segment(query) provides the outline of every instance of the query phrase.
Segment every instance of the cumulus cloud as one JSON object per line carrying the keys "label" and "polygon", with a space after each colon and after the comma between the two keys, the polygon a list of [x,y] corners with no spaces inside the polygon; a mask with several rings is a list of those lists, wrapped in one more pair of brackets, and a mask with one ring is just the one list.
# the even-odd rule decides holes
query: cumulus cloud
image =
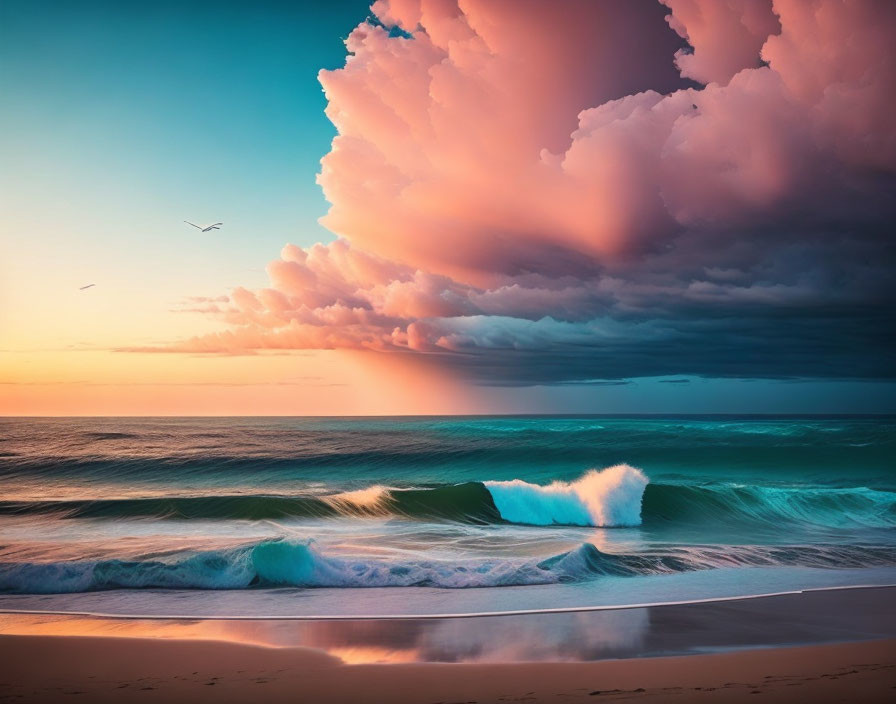
{"label": "cumulus cloud", "polygon": [[268,268],[271,285],[260,290],[237,289],[214,311],[228,326],[224,332],[187,341],[173,349],[208,351],[357,348],[430,355],[490,383],[560,383],[650,375],[878,377],[894,375],[891,323],[896,126],[892,86],[896,84],[896,3],[868,0],[674,0],[632,2],[504,0],[377,0],[368,20],[348,36],[346,67],[321,73],[330,118],[338,130],[318,179],[332,207],[322,221],[339,239],[305,249],[289,245]]}
{"label": "cumulus cloud", "polygon": [[666,18],[670,26],[688,42],[689,48],[679,50],[675,56],[675,62],[682,75],[704,84],[713,83],[724,84],[744,68],[757,68],[760,64],[760,50],[769,37],[781,32],[778,18],[769,0],[724,0],[713,2],[702,0],[662,0],[673,12]]}

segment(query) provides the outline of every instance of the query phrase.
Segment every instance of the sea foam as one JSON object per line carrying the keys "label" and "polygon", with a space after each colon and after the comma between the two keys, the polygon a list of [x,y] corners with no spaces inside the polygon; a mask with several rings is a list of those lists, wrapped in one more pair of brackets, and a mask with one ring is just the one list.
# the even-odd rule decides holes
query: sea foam
{"label": "sea foam", "polygon": [[649,480],[641,471],[625,463],[600,470],[590,470],[574,482],[554,482],[545,486],[533,484],[517,479],[510,481],[490,481],[485,483],[502,518],[509,522],[533,525],[573,525],[603,527],[640,525],[642,497]]}
{"label": "sea foam", "polygon": [[885,546],[806,545],[673,547],[634,553],[608,553],[587,542],[547,558],[419,559],[397,556],[389,558],[332,553],[310,541],[283,540],[266,540],[226,550],[188,551],[129,560],[115,559],[73,561],[50,563],[0,563],[0,593],[37,594],[69,593],[121,589],[245,589],[271,587],[293,587],[298,588],[435,587],[452,589],[553,584],[585,581],[605,577],[636,577],[735,567],[763,567],[858,568],[896,565],[896,549]]}

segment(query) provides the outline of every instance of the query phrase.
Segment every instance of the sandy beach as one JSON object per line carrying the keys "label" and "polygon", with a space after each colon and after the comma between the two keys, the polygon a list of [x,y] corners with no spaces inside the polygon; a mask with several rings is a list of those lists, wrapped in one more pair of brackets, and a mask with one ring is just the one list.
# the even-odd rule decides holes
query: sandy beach
{"label": "sandy beach", "polygon": [[129,638],[29,636],[0,636],[0,658],[3,664],[0,697],[2,702],[245,702],[263,699],[268,702],[374,703],[501,702],[581,702],[647,699],[654,701],[891,702],[896,685],[896,640],[859,643],[755,650],[697,656],[619,660],[588,663],[528,663],[505,665],[445,664],[349,665],[335,657],[305,648],[267,648],[236,643]]}

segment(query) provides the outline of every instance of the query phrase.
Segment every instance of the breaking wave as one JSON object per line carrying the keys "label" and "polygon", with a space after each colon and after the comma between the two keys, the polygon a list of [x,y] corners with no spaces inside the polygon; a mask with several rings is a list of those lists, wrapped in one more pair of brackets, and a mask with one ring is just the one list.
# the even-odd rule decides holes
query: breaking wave
{"label": "breaking wave", "polygon": [[623,463],[600,471],[591,470],[575,482],[555,482],[546,486],[536,485],[519,480],[491,482],[485,484],[501,517],[508,522],[532,525],[574,525],[604,527],[636,526],[640,524],[642,498],[649,479],[639,470]]}
{"label": "breaking wave", "polygon": [[178,552],[160,557],[131,560],[114,559],[36,563],[0,563],[0,592],[40,594],[83,592],[116,589],[243,589],[269,587],[394,587],[423,586],[449,588],[493,587],[578,582],[605,576],[621,577],[666,574],[724,567],[753,566],[796,566],[822,568],[872,567],[896,565],[896,548],[876,546],[700,546],[672,548],[637,554],[604,553],[588,542],[569,551],[541,560],[480,559],[454,562],[439,560],[389,560],[324,554],[311,542],[269,540],[224,550]]}
{"label": "breaking wave", "polygon": [[372,487],[325,496],[305,495],[217,495],[57,501],[0,501],[0,515],[52,514],[64,518],[116,519],[120,518],[264,520],[290,518],[366,517],[400,517],[412,519],[454,521],[477,524],[512,523],[539,526],[559,525],[609,527],[667,525],[760,524],[769,527],[797,524],[837,529],[849,527],[896,528],[896,496],[894,492],[864,488],[794,488],[725,484],[650,484],[642,471],[624,464],[601,470],[591,470],[575,481],[539,485],[520,480],[475,482],[419,488]]}

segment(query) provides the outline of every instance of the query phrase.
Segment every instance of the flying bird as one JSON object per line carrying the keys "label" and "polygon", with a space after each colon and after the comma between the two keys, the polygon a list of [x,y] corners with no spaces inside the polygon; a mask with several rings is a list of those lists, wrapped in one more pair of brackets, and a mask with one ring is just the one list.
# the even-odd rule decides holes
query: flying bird
{"label": "flying bird", "polygon": [[203,232],[208,232],[212,230],[218,230],[223,223],[219,222],[213,224],[205,225],[198,225],[188,221],[184,221],[184,222],[193,226],[199,229]]}
{"label": "flying bird", "polygon": [[87,285],[79,287],[79,290],[86,290],[96,285],[93,283]]}

